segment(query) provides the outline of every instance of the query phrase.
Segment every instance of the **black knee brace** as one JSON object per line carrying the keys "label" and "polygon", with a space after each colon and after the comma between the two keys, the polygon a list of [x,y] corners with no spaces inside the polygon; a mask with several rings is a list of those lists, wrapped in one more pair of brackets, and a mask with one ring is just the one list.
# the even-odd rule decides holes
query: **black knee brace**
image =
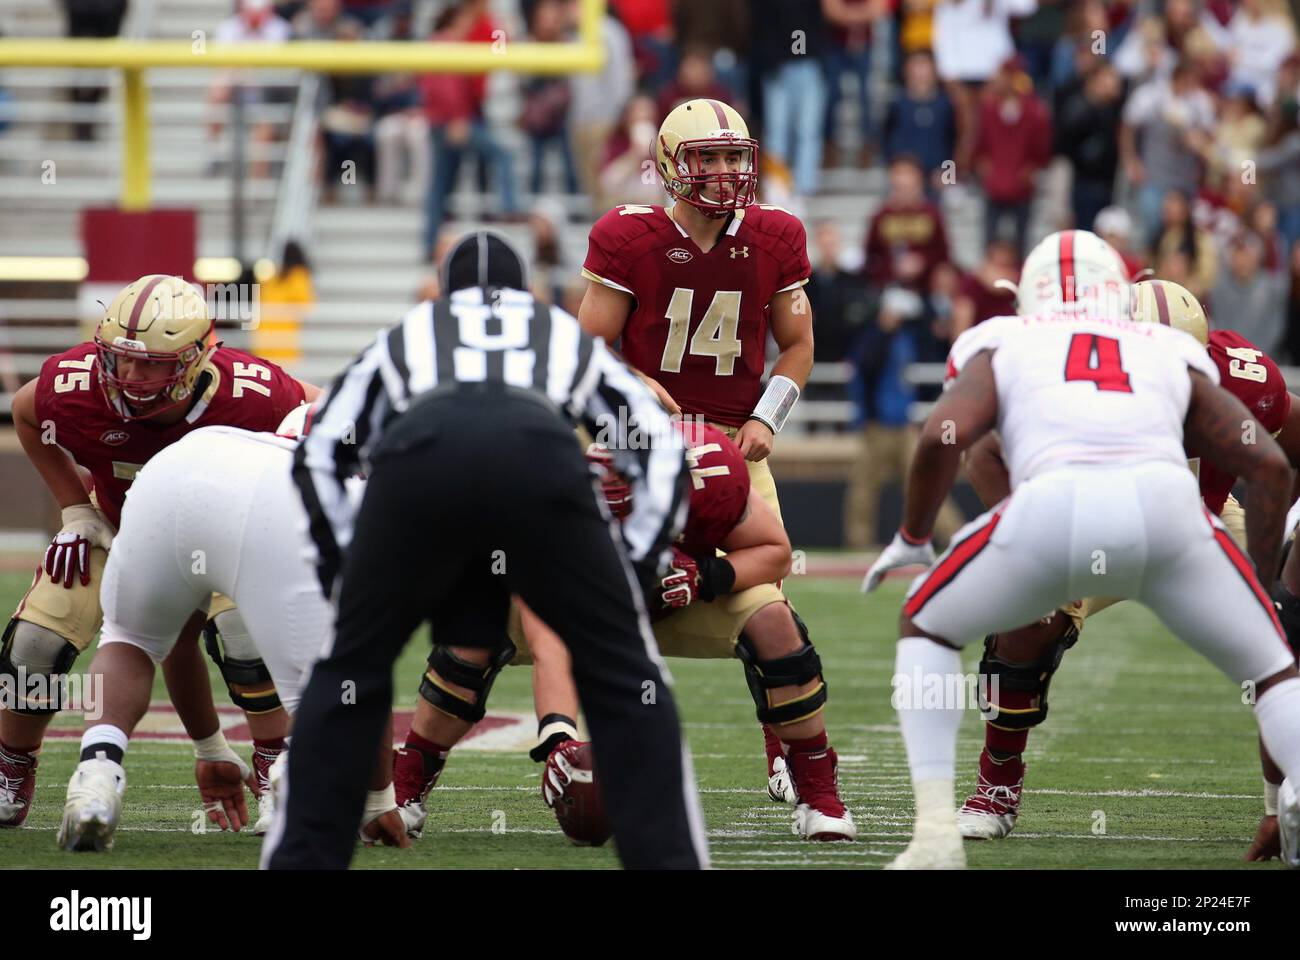
{"label": "black knee brace", "polygon": [[[227,686],[232,703],[244,712],[255,715],[270,713],[282,706],[269,671],[262,659],[239,659],[226,657],[219,629],[214,616],[206,621],[203,628],[204,648],[217,667]],[[255,687],[269,684],[270,690],[253,696],[236,691],[235,685]]]}
{"label": "black knee brace", "polygon": [[[1066,632],[1059,638],[1037,659],[1028,663],[1014,663],[1001,658],[993,650],[995,635],[985,637],[985,653],[979,664],[978,700],[980,709],[986,720],[998,727],[1012,730],[1029,729],[1040,724],[1045,720],[1048,710],[1047,694],[1052,677],[1058,668],[1065,652],[1078,640],[1079,632],[1067,617]],[[1034,698],[1032,706],[1011,708],[1000,705],[997,700],[1001,693],[1011,691],[1029,694]]]}
{"label": "black knee brace", "polygon": [[[815,714],[825,707],[828,696],[828,687],[821,679],[822,668],[820,658],[809,639],[807,627],[795,612],[790,609],[804,646],[798,652],[774,659],[760,660],[747,637],[742,633],[736,648],[736,655],[742,662],[748,686],[757,708],[757,720],[766,725],[779,725],[797,722]],[[803,685],[815,681],[821,681],[813,690],[797,698],[775,706],[769,706],[767,691],[774,688]]]}
{"label": "black knee brace", "polygon": [[1296,597],[1284,586],[1279,582],[1274,585],[1272,597],[1278,618],[1283,628],[1288,643],[1294,655],[1300,660],[1300,597]]}
{"label": "black knee brace", "polygon": [[[507,639],[504,645],[496,650],[486,665],[469,663],[456,655],[446,646],[435,644],[428,659],[428,668],[419,687],[419,695],[436,709],[467,722],[476,723],[483,719],[486,711],[486,702],[495,678],[516,653],[516,646]],[[470,703],[443,686],[442,681],[469,689],[476,694],[476,702]]]}
{"label": "black knee brace", "polygon": [[[0,684],[9,688],[7,699],[9,703],[25,702],[26,695],[32,689],[27,685],[33,677],[42,676],[54,678],[67,674],[80,654],[73,644],[47,628],[27,623],[31,630],[40,632],[42,642],[29,641],[30,649],[16,650],[18,626],[25,622],[15,618],[10,620],[0,640]],[[49,698],[40,706],[25,705],[11,707],[16,715],[35,717],[50,716],[62,710],[61,697],[63,688],[61,683],[51,681],[48,688]],[[19,675],[19,665],[23,668],[23,676]]]}

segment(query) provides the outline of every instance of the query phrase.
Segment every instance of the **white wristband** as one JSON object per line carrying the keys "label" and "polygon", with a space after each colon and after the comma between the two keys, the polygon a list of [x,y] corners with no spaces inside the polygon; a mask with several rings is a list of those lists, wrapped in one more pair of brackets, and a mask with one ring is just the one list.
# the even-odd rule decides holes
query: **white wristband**
{"label": "white wristband", "polygon": [[1265,816],[1277,816],[1279,812],[1279,793],[1280,785],[1271,783],[1265,780],[1264,801]]}
{"label": "white wristband", "polygon": [[194,741],[194,746],[196,759],[203,761],[219,761],[228,759],[231,751],[223,732],[219,729],[209,737]]}
{"label": "white wristband", "polygon": [[397,807],[395,795],[395,785],[391,782],[387,787],[380,790],[368,790],[367,792],[363,823],[367,823],[386,812]]}
{"label": "white wristband", "polygon": [[759,402],[750,416],[769,427],[774,434],[780,431],[800,394],[799,388],[791,378],[776,374],[770,380]]}

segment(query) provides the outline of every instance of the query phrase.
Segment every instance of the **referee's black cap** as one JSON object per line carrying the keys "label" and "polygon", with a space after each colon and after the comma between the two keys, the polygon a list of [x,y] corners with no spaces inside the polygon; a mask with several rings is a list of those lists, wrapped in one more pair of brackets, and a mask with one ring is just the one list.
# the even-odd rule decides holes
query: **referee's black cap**
{"label": "referee's black cap", "polygon": [[477,230],[466,235],[447,253],[442,266],[442,288],[445,293],[467,288],[479,287],[527,290],[527,270],[524,260],[511,243],[502,235],[493,231]]}

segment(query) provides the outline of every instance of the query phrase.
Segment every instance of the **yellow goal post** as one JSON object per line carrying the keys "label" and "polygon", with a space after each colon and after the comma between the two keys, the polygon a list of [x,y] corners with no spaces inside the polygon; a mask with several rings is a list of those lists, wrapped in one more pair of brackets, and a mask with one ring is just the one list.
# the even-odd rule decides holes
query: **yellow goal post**
{"label": "yellow goal post", "polygon": [[377,42],[338,42],[296,41],[283,44],[208,43],[202,34],[188,40],[0,39],[0,68],[61,67],[122,69],[124,85],[123,177],[120,206],[126,210],[146,210],[151,205],[150,184],[148,93],[142,71],[154,68],[254,68],[299,69],[325,73],[485,73],[503,70],[538,76],[598,71],[605,64],[601,24],[605,14],[606,0],[581,0],[578,39],[572,42],[546,43],[500,39],[485,43],[444,43],[419,41]]}

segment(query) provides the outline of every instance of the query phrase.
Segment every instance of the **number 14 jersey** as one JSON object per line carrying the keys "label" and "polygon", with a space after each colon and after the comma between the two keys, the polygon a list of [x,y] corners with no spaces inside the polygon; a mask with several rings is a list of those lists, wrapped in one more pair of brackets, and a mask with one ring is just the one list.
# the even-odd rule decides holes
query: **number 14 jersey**
{"label": "number 14 jersey", "polygon": [[1219,370],[1201,345],[1189,334],[1157,324],[1066,314],[1042,314],[993,318],[965,332],[955,341],[949,357],[948,378],[955,378],[965,364],[982,351],[990,350],[998,398],[997,422],[1013,488],[1035,476],[1070,464],[1120,464],[1161,460],[1184,465],[1183,428],[1190,397],[1189,367],[1219,383]]}
{"label": "number 14 jersey", "polygon": [[705,254],[661,206],[623,205],[608,212],[592,228],[582,276],[632,295],[636,303],[622,334],[621,352],[631,366],[660,382],[684,412],[731,426],[742,426],[760,398],[770,304],[775,295],[805,284],[811,275],[804,228],[798,218],[778,206],[754,205],[736,212],[713,248]]}

